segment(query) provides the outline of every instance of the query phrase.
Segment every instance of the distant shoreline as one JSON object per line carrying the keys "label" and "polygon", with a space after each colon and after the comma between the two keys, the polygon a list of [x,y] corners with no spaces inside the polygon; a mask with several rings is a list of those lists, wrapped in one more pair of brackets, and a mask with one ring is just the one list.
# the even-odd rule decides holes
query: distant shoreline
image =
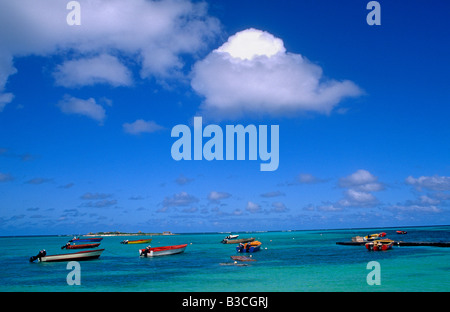
{"label": "distant shoreline", "polygon": [[165,235],[163,236],[170,235],[177,235],[170,232],[156,233],[132,233],[114,232],[99,232],[95,233],[90,233],[82,235],[79,236],[91,237],[95,237],[94,236],[98,237],[99,236],[103,237],[118,236],[154,236]]}
{"label": "distant shoreline", "polygon": [[450,224],[437,224],[435,225],[402,225],[396,226],[374,227],[364,227],[342,228],[330,228],[302,229],[280,230],[256,231],[238,231],[240,230],[232,231],[206,232],[184,232],[175,234],[173,233],[169,234],[159,233],[133,233],[117,232],[119,233],[111,232],[102,232],[83,234],[38,234],[16,235],[0,235],[0,238],[9,238],[32,237],[46,237],[89,236],[140,236],[149,236],[153,235],[157,236],[168,235],[184,235],[219,234],[226,234],[230,233],[239,234],[247,234],[261,232],[291,232],[314,231],[359,231],[363,230],[367,231],[378,230],[387,230],[408,229],[415,228],[438,227],[450,227]]}

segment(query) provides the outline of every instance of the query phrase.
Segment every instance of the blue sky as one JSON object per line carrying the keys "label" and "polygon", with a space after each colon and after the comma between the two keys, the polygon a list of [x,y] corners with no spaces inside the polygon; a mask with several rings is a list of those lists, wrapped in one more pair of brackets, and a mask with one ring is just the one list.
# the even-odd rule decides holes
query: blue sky
{"label": "blue sky", "polygon": [[[366,1],[205,1],[80,1],[81,25],[67,25],[67,1],[0,1],[0,235],[80,233],[103,231],[186,232],[276,230],[449,224],[450,184],[449,103],[450,35],[449,4],[443,1],[380,1],[381,25],[368,26]],[[260,160],[176,161],[171,157],[171,129],[179,123],[193,127],[193,116],[203,116],[203,125],[279,125],[279,168],[274,171],[260,171]]]}

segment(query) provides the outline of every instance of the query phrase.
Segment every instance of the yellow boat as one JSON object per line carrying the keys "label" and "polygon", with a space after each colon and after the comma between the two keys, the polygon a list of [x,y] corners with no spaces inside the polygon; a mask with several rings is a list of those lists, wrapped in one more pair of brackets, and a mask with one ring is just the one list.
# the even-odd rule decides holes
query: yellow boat
{"label": "yellow boat", "polygon": [[141,239],[137,240],[125,240],[120,243],[122,244],[140,244],[149,243],[153,240],[151,239]]}
{"label": "yellow boat", "polygon": [[382,233],[371,234],[364,237],[364,240],[367,241],[372,241],[386,236],[386,233],[384,232],[380,232]]}

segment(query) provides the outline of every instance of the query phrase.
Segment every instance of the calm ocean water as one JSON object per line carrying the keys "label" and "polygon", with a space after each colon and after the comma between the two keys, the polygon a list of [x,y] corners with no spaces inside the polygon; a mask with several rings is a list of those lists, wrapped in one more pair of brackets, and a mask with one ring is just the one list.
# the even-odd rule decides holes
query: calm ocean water
{"label": "calm ocean water", "polygon": [[[0,291],[41,292],[61,291],[66,292],[80,291],[187,292],[234,291],[247,292],[280,292],[327,291],[335,292],[358,291],[446,291],[450,291],[450,248],[428,247],[396,247],[386,252],[368,252],[364,246],[337,246],[336,241],[349,241],[351,237],[384,231],[394,240],[417,241],[450,241],[450,226],[432,227],[401,228],[408,231],[407,235],[395,235],[395,229],[358,229],[251,233],[238,233],[242,237],[253,237],[262,242],[262,250],[253,254],[254,262],[247,266],[223,265],[233,263],[229,256],[236,255],[235,246],[219,243],[227,234],[185,234],[170,236],[153,236],[152,247],[187,243],[188,247],[183,254],[151,258],[140,258],[137,250],[146,245],[124,245],[119,242],[125,239],[135,239],[147,237],[105,237],[99,248],[106,248],[99,259],[81,262],[81,285],[68,285],[66,279],[71,270],[66,268],[67,263],[29,263],[28,258],[37,254],[40,249],[46,249],[48,255],[68,252],[60,249],[71,237],[66,236],[40,237],[1,237]],[[372,270],[366,268],[369,261],[377,261],[380,265],[381,285],[368,285],[367,276]]]}

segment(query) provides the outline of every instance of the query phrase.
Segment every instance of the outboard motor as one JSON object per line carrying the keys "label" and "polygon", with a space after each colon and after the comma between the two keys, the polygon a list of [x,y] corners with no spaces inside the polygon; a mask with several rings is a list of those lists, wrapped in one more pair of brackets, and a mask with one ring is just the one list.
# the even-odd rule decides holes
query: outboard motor
{"label": "outboard motor", "polygon": [[29,261],[32,262],[33,262],[37,259],[41,259],[39,258],[44,257],[46,256],[46,252],[45,249],[40,251],[39,252],[36,256],[34,256],[30,257]]}
{"label": "outboard motor", "polygon": [[150,247],[146,247],[145,249],[140,250],[140,255],[146,257],[147,257],[147,255],[150,251]]}

